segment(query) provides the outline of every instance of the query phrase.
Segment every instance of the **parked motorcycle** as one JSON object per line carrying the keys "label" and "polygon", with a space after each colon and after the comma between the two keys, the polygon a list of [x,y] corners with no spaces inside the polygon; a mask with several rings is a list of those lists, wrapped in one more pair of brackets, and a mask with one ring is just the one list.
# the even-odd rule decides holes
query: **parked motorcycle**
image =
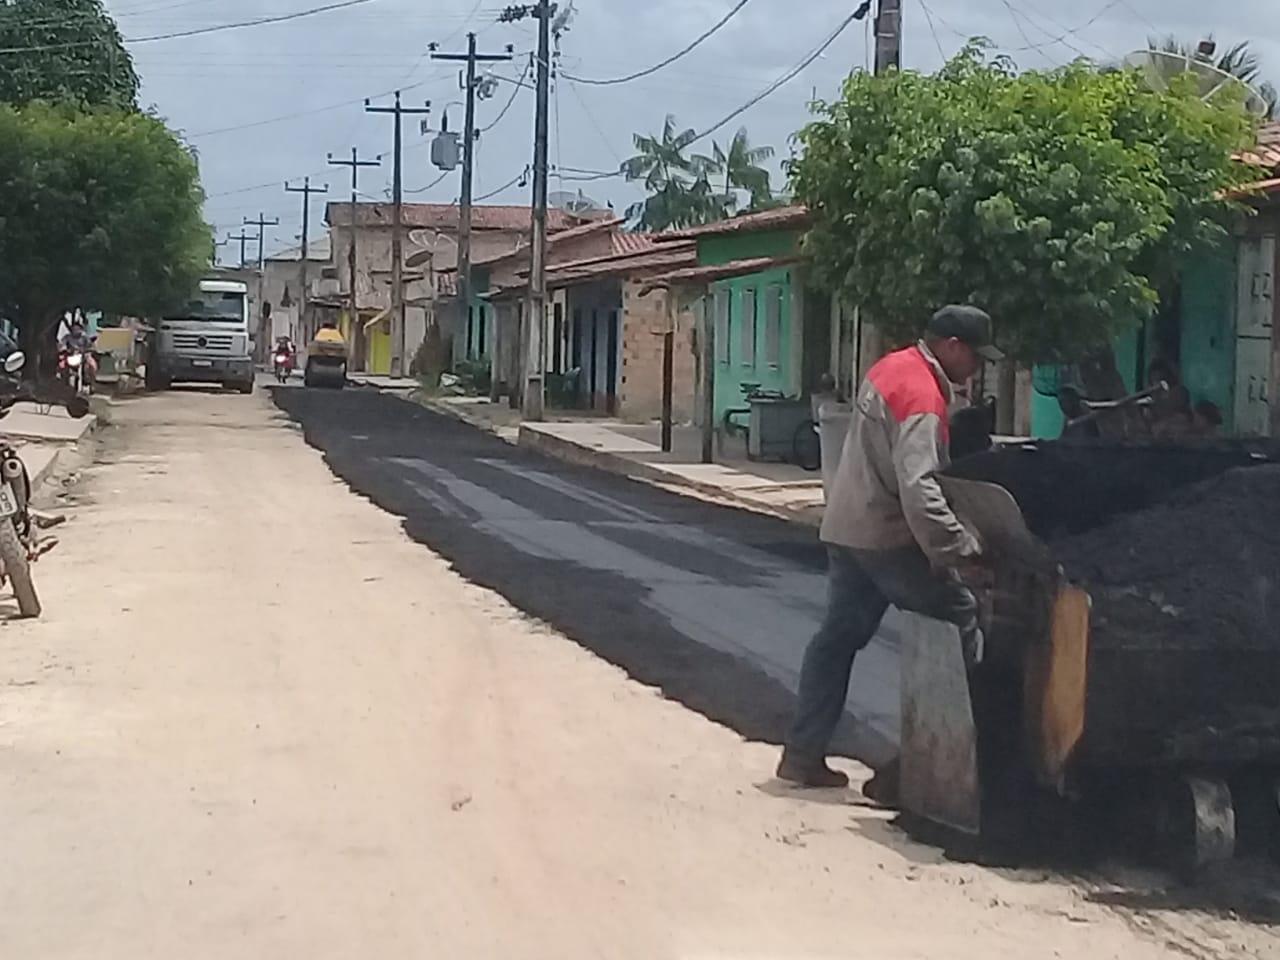
{"label": "parked motorcycle", "polygon": [[[41,606],[32,575],[31,564],[44,552],[37,540],[37,527],[30,511],[32,491],[31,479],[16,447],[0,434],[0,584],[10,583],[21,614],[28,618],[40,616]],[[25,354],[13,348],[7,354],[0,369],[0,420],[18,401],[49,402],[49,394],[63,394],[66,387],[45,389],[20,382],[19,375],[25,365]],[[83,394],[73,394],[64,402],[68,413],[76,419],[89,413],[89,401]]]}

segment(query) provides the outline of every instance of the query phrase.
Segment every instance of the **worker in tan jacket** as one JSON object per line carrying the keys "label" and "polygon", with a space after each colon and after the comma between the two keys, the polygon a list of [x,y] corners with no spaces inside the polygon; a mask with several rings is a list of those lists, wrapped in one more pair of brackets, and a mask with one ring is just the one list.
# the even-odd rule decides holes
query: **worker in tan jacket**
{"label": "worker in tan jacket", "polygon": [[[948,414],[954,386],[968,382],[985,361],[1001,357],[992,344],[991,318],[976,307],[948,306],[933,315],[921,342],[889,354],[872,367],[861,387],[839,465],[834,476],[820,535],[828,550],[828,607],[824,622],[807,649],[801,673],[797,714],[777,773],[781,779],[811,787],[845,787],[849,778],[827,765],[826,752],[845,705],[854,656],[871,641],[889,604],[953,623],[959,628],[967,662],[975,663],[982,657],[975,596],[959,579],[956,569],[977,559],[981,545],[953,513],[934,474],[948,463]],[[885,777],[875,798],[891,803],[896,795],[895,778]],[[875,780],[866,792],[876,795]]]}

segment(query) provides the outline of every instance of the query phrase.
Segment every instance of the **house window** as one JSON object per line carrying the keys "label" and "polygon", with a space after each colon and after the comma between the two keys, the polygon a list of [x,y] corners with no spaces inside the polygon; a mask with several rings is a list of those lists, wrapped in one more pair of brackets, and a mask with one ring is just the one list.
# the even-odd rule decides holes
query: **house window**
{"label": "house window", "polygon": [[777,369],[781,366],[782,312],[783,288],[777,284],[768,286],[765,293],[764,344],[764,359],[770,368]]}
{"label": "house window", "polygon": [[726,288],[716,289],[714,296],[715,326],[714,334],[715,342],[715,355],[718,363],[726,365],[730,362],[729,338],[730,316],[730,290]]}
{"label": "house window", "polygon": [[756,301],[757,293],[755,287],[746,287],[741,292],[741,362],[744,367],[755,367],[756,337]]}
{"label": "house window", "polygon": [[487,353],[487,321],[486,308],[481,305],[478,309],[479,326],[478,324],[478,332],[477,357],[484,357]]}

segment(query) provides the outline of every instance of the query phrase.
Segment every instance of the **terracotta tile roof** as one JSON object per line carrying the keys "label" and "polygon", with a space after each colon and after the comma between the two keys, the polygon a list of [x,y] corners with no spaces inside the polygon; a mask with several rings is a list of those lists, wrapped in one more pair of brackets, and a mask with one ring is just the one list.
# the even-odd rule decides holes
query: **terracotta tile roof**
{"label": "terracotta tile roof", "polygon": [[[477,205],[472,208],[472,229],[477,230],[492,230],[514,232],[527,232],[530,228],[530,211],[527,206],[505,205]],[[459,207],[454,204],[434,204],[408,203],[403,205],[403,221],[406,227],[457,230],[460,218]],[[361,226],[390,226],[394,219],[392,203],[356,203],[356,223]],[[604,218],[577,216],[558,209],[548,210],[548,229],[553,231],[564,230]],[[351,221],[351,207],[349,203],[334,201],[326,205],[326,222],[332,226],[349,226]]]}
{"label": "terracotta tile roof", "polygon": [[620,255],[632,253],[637,253],[652,249],[657,245],[656,235],[647,233],[631,233],[619,232],[613,236],[613,249],[616,254]]}
{"label": "terracotta tile roof", "polygon": [[584,282],[615,277],[636,277],[696,264],[696,249],[682,248],[665,248],[573,265],[562,265],[548,272],[547,283],[549,288],[558,288]]}
{"label": "terracotta tile roof", "polygon": [[737,260],[721,264],[693,266],[672,271],[653,277],[645,289],[663,285],[695,285],[706,284],[720,280],[749,275],[780,267],[788,266],[801,262],[803,258],[799,256],[784,256],[780,257],[760,257]]}
{"label": "terracotta tile roof", "polygon": [[796,204],[764,211],[736,216],[727,219],[682,230],[670,231],[652,235],[660,242],[781,229],[789,227],[802,228],[810,222],[809,210],[804,206]]}
{"label": "terracotta tile roof", "polygon": [[1258,134],[1258,143],[1256,148],[1241,155],[1240,159],[1264,167],[1273,172],[1280,172],[1280,122],[1274,121],[1269,121],[1261,125]]}

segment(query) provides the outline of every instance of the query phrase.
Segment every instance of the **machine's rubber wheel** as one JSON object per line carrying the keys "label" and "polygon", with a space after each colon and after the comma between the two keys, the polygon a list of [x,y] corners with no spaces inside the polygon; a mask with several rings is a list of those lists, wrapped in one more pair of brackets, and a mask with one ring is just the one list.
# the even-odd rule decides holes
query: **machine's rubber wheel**
{"label": "machine's rubber wheel", "polygon": [[303,378],[304,386],[310,388],[315,386],[315,379],[312,367],[309,363],[304,369],[304,376]]}
{"label": "machine's rubber wheel", "polygon": [[239,383],[236,386],[237,391],[242,394],[249,395],[253,393],[255,386],[255,382],[252,378],[247,381]]}
{"label": "machine's rubber wheel", "polygon": [[148,365],[146,370],[144,383],[147,390],[151,392],[160,392],[168,389],[171,384],[170,381],[157,371],[153,373],[150,365]]}
{"label": "machine's rubber wheel", "polygon": [[1158,801],[1156,823],[1172,867],[1188,877],[1193,876],[1211,865],[1229,860],[1234,856],[1236,840],[1236,816],[1230,788],[1224,781],[1194,776],[1183,776],[1167,784]]}
{"label": "machine's rubber wheel", "polygon": [[27,552],[20,539],[12,520],[0,521],[0,561],[3,565],[4,572],[17,600],[21,614],[26,618],[38,617],[41,612],[41,606],[31,574]]}

